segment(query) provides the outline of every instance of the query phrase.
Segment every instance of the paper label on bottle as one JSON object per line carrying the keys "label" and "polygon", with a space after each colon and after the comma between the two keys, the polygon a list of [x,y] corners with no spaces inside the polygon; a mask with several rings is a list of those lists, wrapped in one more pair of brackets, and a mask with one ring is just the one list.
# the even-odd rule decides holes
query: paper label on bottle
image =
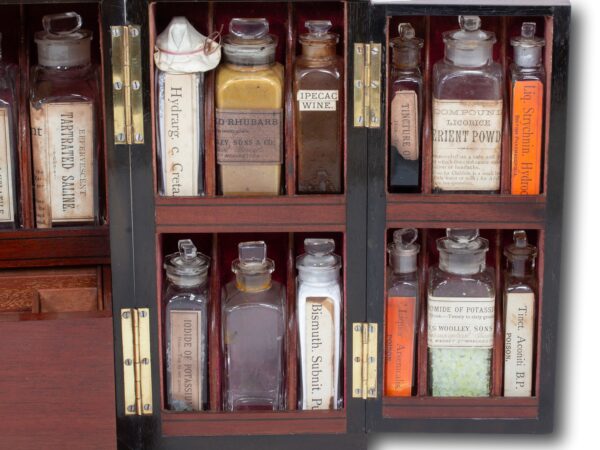
{"label": "paper label on bottle", "polygon": [[502,100],[441,100],[433,98],[433,127],[432,131],[433,151],[433,183],[435,189],[461,191],[494,191],[500,188],[500,165],[502,130]]}
{"label": "paper label on bottle", "polygon": [[224,109],[216,109],[216,135],[217,163],[222,164],[232,163],[239,164],[281,164],[283,160],[283,109],[240,110]]}
{"label": "paper label on bottle", "polygon": [[94,199],[95,195],[94,176],[94,107],[92,102],[45,103],[40,109],[31,108],[31,128],[35,189],[36,223],[39,228],[50,227],[53,223],[68,222],[85,222],[94,220]]}
{"label": "paper label on bottle", "polygon": [[296,97],[298,103],[299,111],[336,111],[339,94],[338,90],[298,90]]}
{"label": "paper label on bottle", "polygon": [[416,297],[388,297],[386,307],[385,342],[385,396],[411,396],[412,391],[415,349]]}
{"label": "paper label on bottle", "polygon": [[10,109],[5,107],[0,107],[0,222],[14,222],[14,201],[13,158],[10,123]]}
{"label": "paper label on bottle", "polygon": [[203,405],[202,390],[205,375],[203,371],[201,354],[203,345],[202,311],[176,310],[171,310],[169,314],[170,320],[170,347],[171,353],[170,368],[171,372],[170,383],[171,401],[181,406],[176,409],[184,409],[201,410]]}
{"label": "paper label on bottle", "polygon": [[413,161],[419,159],[419,152],[418,105],[416,92],[409,90],[402,90],[396,92],[391,103],[391,145],[404,159]]}
{"label": "paper label on bottle", "polygon": [[533,293],[509,293],[506,298],[505,325],[505,356],[504,379],[504,396],[531,396],[532,390],[533,352],[535,309],[535,298]]}
{"label": "paper label on bottle", "polygon": [[512,97],[512,113],[511,117],[512,131],[512,145],[511,194],[516,195],[536,195],[540,193],[542,134],[543,122],[543,83],[537,81],[518,81],[514,83]]}
{"label": "paper label on bottle", "polygon": [[334,390],[336,384],[334,379],[335,373],[335,341],[336,343],[334,316],[334,300],[328,297],[307,297],[305,311],[305,340],[305,349],[304,374],[306,382],[306,389],[304,403],[306,409],[315,410],[321,410],[334,409],[336,394]]}
{"label": "paper label on bottle", "polygon": [[495,300],[493,297],[482,298],[448,297],[440,297],[428,296],[428,348],[484,348],[493,349]]}
{"label": "paper label on bottle", "polygon": [[199,137],[202,131],[198,129],[200,113],[198,75],[194,74],[165,74],[164,81],[164,132],[165,152],[164,171],[165,196],[193,196],[198,194],[198,175],[200,152]]}

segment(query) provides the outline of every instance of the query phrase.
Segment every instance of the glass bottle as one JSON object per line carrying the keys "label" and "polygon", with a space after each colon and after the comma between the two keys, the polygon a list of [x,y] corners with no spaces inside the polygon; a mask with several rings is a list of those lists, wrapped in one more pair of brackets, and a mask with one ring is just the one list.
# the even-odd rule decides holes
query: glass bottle
{"label": "glass bottle", "polygon": [[389,152],[390,188],[395,191],[414,192],[418,190],[420,185],[421,161],[421,144],[423,81],[420,65],[420,58],[423,39],[415,38],[415,31],[410,23],[400,23],[398,27],[399,36],[391,40],[392,54],[392,66],[390,78],[390,102],[389,106],[390,116],[390,148]]}
{"label": "glass bottle", "polygon": [[537,248],[527,243],[527,235],[525,231],[519,230],[514,232],[514,242],[505,248],[506,266],[504,281],[504,314],[505,336],[504,387],[504,397],[532,396],[532,382],[534,362],[534,336],[536,312],[536,300],[537,284],[534,271]]}
{"label": "glass bottle", "polygon": [[300,362],[299,360],[301,391],[299,398],[301,410],[317,410],[340,409],[342,400],[340,377],[341,351],[341,315],[343,303],[343,297],[340,279],[341,258],[334,253],[336,243],[331,239],[308,238],[303,242],[306,253],[297,258],[296,265],[298,272],[297,297],[297,313],[300,353]]}
{"label": "glass bottle", "polygon": [[294,93],[296,113],[295,117],[296,127],[296,145],[298,181],[298,192],[302,194],[319,193],[340,193],[342,189],[342,169],[343,151],[342,144],[343,104],[340,100],[343,92],[343,60],[335,54],[339,36],[329,31],[333,24],[328,20],[307,20],[305,25],[309,33],[302,34],[299,39],[302,47],[302,54],[296,59],[294,78]]}
{"label": "glass bottle", "polygon": [[179,411],[198,411],[207,409],[208,403],[207,387],[208,383],[207,359],[208,349],[208,308],[209,298],[207,286],[208,271],[210,264],[210,258],[198,252],[190,238],[178,242],[179,252],[166,256],[164,265],[168,283],[164,294],[165,314],[165,337],[168,404],[169,409]]}
{"label": "glass bottle", "polygon": [[[82,29],[82,17],[73,12],[43,16],[43,30],[35,34],[39,64],[32,68],[30,95],[31,138],[34,176],[36,224],[37,228],[47,228],[59,225],[90,224],[98,223],[98,158],[100,141],[98,133],[99,101],[98,72],[90,57],[91,31]],[[75,25],[70,29],[64,30],[60,25],[70,21]]]}
{"label": "glass bottle", "polygon": [[436,240],[439,253],[439,266],[430,268],[428,291],[428,337],[429,383],[431,395],[444,397],[453,396],[473,397],[478,396],[489,396],[491,388],[491,369],[494,334],[495,288],[493,268],[486,267],[486,254],[488,250],[488,240],[479,237],[479,230],[455,229],[447,229],[446,237]]}
{"label": "glass bottle", "polygon": [[281,190],[283,155],[283,126],[284,70],[282,65],[274,60],[278,37],[268,34],[269,24],[266,19],[250,18],[233,18],[229,25],[230,33],[223,38],[224,63],[218,67],[216,77],[216,141],[219,189],[223,195],[279,195]]}
{"label": "glass bottle", "polygon": [[[2,52],[0,46],[0,228],[13,228],[17,225],[18,205],[17,189],[18,183],[18,158],[16,125],[18,120],[17,113],[18,103],[16,99],[16,92],[15,83],[17,72],[16,66],[2,60]],[[0,32],[0,44],[2,35]]]}
{"label": "glass bottle", "polygon": [[185,17],[174,17],[164,31],[157,37],[154,56],[156,67],[155,83],[157,114],[157,154],[160,168],[159,191],[162,196],[196,196],[204,194],[204,72],[214,69],[220,61],[220,46],[197,31]]}
{"label": "glass bottle", "polygon": [[239,257],[231,265],[236,278],[225,286],[223,291],[222,316],[222,336],[224,367],[223,390],[224,411],[257,410],[284,410],[286,405],[285,388],[286,308],[285,303],[285,294],[281,284],[271,279],[271,275],[274,270],[274,261],[266,257],[266,244],[261,241],[256,242],[243,242],[238,245]]}
{"label": "glass bottle", "polygon": [[493,61],[493,44],[497,41],[494,32],[480,30],[481,22],[479,16],[459,16],[460,30],[444,32],[445,54],[443,59],[435,63],[433,69],[433,121],[432,130],[433,152],[433,189],[437,192],[496,193],[500,188],[501,146],[503,114],[503,75],[501,65]]}
{"label": "glass bottle", "polygon": [[536,195],[540,193],[541,175],[543,128],[544,117],[543,112],[545,71],[542,62],[542,48],[545,44],[544,38],[535,37],[536,27],[535,22],[524,22],[521,27],[521,35],[510,40],[514,51],[514,61],[510,66],[511,88],[511,128],[512,134],[511,193],[515,195]]}
{"label": "glass bottle", "polygon": [[393,237],[393,242],[388,245],[389,260],[386,303],[385,308],[385,382],[384,392],[386,396],[400,397],[412,395],[415,385],[415,370],[419,309],[419,286],[417,270],[417,258],[420,248],[416,241],[418,237],[418,231],[413,228],[395,230]]}

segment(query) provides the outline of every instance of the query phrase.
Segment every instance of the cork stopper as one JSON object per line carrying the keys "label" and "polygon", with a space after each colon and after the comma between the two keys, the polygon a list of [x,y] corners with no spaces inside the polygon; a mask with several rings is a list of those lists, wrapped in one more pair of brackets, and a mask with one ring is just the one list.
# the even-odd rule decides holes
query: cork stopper
{"label": "cork stopper", "polygon": [[526,68],[538,67],[542,62],[542,48],[545,44],[545,39],[535,36],[536,30],[536,22],[523,22],[521,29],[521,35],[511,39],[511,44],[513,47],[513,56],[516,65]]}
{"label": "cork stopper", "polygon": [[80,15],[74,12],[67,12],[63,13],[43,16],[42,22],[44,30],[36,32],[34,38],[37,45],[38,55],[38,62],[41,66],[50,67],[74,67],[86,65],[90,63],[90,45],[92,38],[92,31],[81,29],[82,23],[82,19]]}

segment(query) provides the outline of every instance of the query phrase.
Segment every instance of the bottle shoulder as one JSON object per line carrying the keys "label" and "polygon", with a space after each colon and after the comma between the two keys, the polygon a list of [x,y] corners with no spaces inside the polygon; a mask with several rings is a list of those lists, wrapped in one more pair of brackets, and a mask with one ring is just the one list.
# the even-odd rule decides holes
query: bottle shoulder
{"label": "bottle shoulder", "polygon": [[254,292],[242,291],[237,288],[235,280],[228,283],[223,290],[223,301],[222,308],[225,313],[242,308],[249,308],[264,307],[274,309],[283,310],[285,303],[285,297],[282,285],[279,282],[273,281],[270,288],[262,291]]}
{"label": "bottle shoulder", "polygon": [[429,296],[452,297],[495,297],[495,282],[494,269],[489,267],[482,271],[475,274],[455,274],[441,270],[439,267],[431,267],[429,274],[428,292]]}

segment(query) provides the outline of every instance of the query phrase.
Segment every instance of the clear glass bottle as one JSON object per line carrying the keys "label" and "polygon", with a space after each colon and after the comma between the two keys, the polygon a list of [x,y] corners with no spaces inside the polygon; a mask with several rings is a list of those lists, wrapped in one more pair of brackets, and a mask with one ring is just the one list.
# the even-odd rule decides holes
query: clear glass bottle
{"label": "clear glass bottle", "polygon": [[219,189],[223,195],[279,195],[281,190],[283,155],[283,127],[284,67],[274,59],[278,38],[268,33],[270,25],[266,19],[248,18],[233,18],[229,25],[230,33],[223,38],[224,63],[218,67],[216,77],[216,142]]}
{"label": "clear glass bottle", "polygon": [[167,196],[196,196],[204,194],[204,72],[214,69],[218,65],[220,58],[220,47],[216,42],[209,40],[195,29],[185,17],[174,17],[164,31],[157,37],[154,56],[156,65],[155,76],[157,140],[157,153],[160,170],[159,183],[159,194]]}
{"label": "clear glass bottle", "polygon": [[503,294],[504,300],[505,351],[504,372],[504,396],[508,397],[521,396],[532,396],[533,390],[534,343],[536,312],[536,301],[537,283],[534,270],[537,253],[537,248],[527,243],[527,235],[525,231],[519,230],[514,232],[514,242],[505,248],[506,265]]}
{"label": "clear glass bottle", "polygon": [[390,102],[389,107],[390,115],[389,134],[390,144],[389,155],[390,187],[392,191],[405,192],[415,192],[419,190],[421,169],[421,134],[423,111],[423,78],[420,67],[420,58],[424,40],[415,37],[415,31],[410,23],[400,23],[398,27],[399,36],[391,40],[392,56],[392,67],[390,77]]}
{"label": "clear glass bottle", "polygon": [[433,169],[433,188],[435,192],[497,193],[500,188],[501,147],[503,115],[503,74],[501,65],[493,61],[493,44],[497,41],[494,32],[480,30],[481,22],[479,16],[459,16],[460,30],[444,32],[445,54],[443,59],[435,63],[433,69],[433,110],[432,115]]}
{"label": "clear glass bottle", "polygon": [[418,237],[418,231],[413,228],[395,230],[393,237],[393,242],[388,245],[389,262],[385,311],[385,381],[384,390],[385,396],[399,397],[410,396],[414,394],[416,372],[415,368],[419,311],[419,286],[417,268],[417,258],[420,248],[419,244],[415,243]]}
{"label": "clear glass bottle", "polygon": [[514,52],[514,61],[510,66],[511,88],[511,129],[512,135],[511,156],[511,194],[516,195],[536,195],[540,193],[541,179],[542,151],[544,112],[544,95],[545,71],[542,62],[542,49],[545,44],[544,38],[535,37],[536,27],[535,22],[524,22],[522,26],[520,36],[510,39]]}
{"label": "clear glass bottle", "polygon": [[[34,34],[37,46],[38,64],[32,68],[30,95],[30,117],[35,196],[36,227],[47,228],[59,225],[92,224],[99,222],[98,207],[99,202],[98,187],[98,158],[100,142],[98,132],[99,102],[98,68],[91,62],[90,51],[92,31],[81,29],[82,17],[73,12],[43,16],[43,30]],[[73,22],[73,28],[65,30],[60,26],[69,21]]]}
{"label": "clear glass bottle", "polygon": [[309,33],[302,34],[299,39],[302,49],[302,53],[295,62],[294,84],[297,168],[298,178],[298,192],[302,194],[319,193],[340,193],[342,189],[342,172],[343,150],[342,144],[343,106],[341,99],[343,92],[343,60],[335,54],[339,36],[331,31],[332,23],[328,20],[307,20],[305,25]]}
{"label": "clear glass bottle", "polygon": [[297,317],[300,353],[300,383],[299,408],[305,410],[317,410],[340,409],[342,402],[340,372],[342,351],[341,346],[342,339],[341,322],[343,303],[343,293],[340,279],[341,257],[333,253],[335,249],[335,242],[331,239],[307,238],[304,242],[305,253],[297,258],[296,265],[298,270],[297,293]]}
{"label": "clear glass bottle", "polygon": [[494,269],[486,266],[486,255],[489,245],[486,239],[479,237],[479,230],[457,229],[447,229],[447,236],[436,240],[439,253],[439,266],[430,268],[428,291],[428,338],[429,384],[431,396],[458,397],[490,396],[491,388],[491,369],[494,334],[495,292]]}
{"label": "clear glass bottle", "polygon": [[[2,52],[0,46],[0,228],[15,228],[18,224],[18,211],[19,207],[18,196],[18,152],[16,126],[18,119],[17,113],[18,107],[15,84],[17,72],[16,66],[2,60]],[[0,34],[0,44],[2,35]]]}
{"label": "clear glass bottle", "polygon": [[178,242],[179,252],[166,256],[164,265],[168,283],[164,294],[165,314],[165,338],[168,408],[177,411],[198,411],[208,409],[208,370],[207,366],[208,344],[208,306],[209,302],[208,285],[208,271],[210,264],[210,258],[198,252],[190,238]]}
{"label": "clear glass bottle", "polygon": [[256,410],[282,410],[286,408],[285,382],[286,316],[285,293],[281,284],[272,280],[271,275],[274,270],[274,261],[266,257],[266,244],[261,241],[256,242],[243,242],[239,244],[239,258],[232,262],[232,269],[236,278],[225,286],[222,296],[222,347],[224,364],[223,389],[223,407],[225,411]]}

